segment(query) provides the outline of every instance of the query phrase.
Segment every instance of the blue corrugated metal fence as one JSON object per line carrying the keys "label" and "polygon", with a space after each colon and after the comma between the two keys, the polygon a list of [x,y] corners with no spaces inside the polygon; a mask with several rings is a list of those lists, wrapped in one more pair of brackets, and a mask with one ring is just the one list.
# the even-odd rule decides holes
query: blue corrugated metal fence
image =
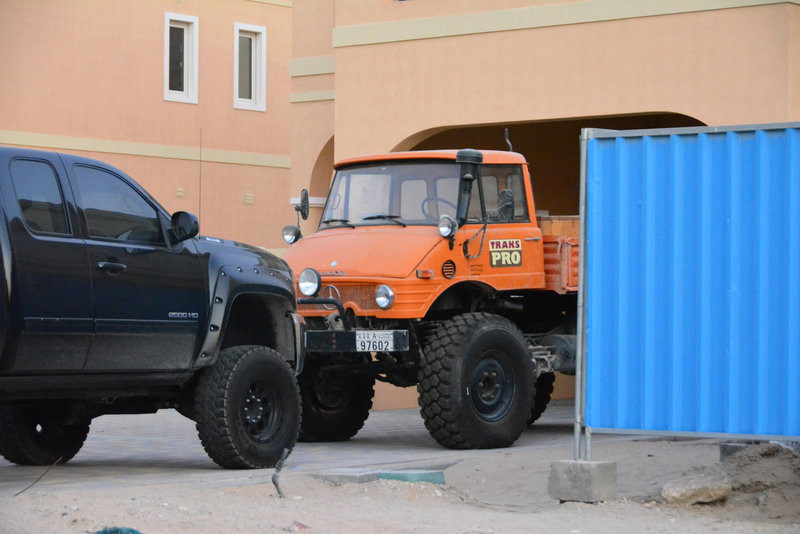
{"label": "blue corrugated metal fence", "polygon": [[776,436],[800,436],[800,124],[744,128],[715,128],[628,132],[585,130],[584,292],[585,320],[585,425],[596,431],[623,429],[663,432]]}

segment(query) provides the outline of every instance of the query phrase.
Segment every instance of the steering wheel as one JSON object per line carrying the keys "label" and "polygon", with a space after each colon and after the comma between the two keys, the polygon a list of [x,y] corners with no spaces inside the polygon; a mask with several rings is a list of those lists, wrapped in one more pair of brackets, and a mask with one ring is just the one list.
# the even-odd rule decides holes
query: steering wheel
{"label": "steering wheel", "polygon": [[425,218],[431,219],[433,217],[427,212],[426,207],[429,202],[440,202],[448,206],[453,208],[453,210],[457,210],[457,206],[452,202],[448,200],[444,199],[440,197],[428,197],[422,201],[421,206],[421,210]]}

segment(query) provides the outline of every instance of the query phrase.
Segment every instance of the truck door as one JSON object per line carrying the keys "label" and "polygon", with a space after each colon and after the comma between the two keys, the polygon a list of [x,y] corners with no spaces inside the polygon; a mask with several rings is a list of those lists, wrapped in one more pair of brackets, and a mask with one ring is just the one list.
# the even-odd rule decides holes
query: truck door
{"label": "truck door", "polygon": [[[499,290],[540,287],[544,286],[544,269],[540,229],[532,222],[534,215],[530,210],[524,185],[524,175],[520,165],[483,165],[480,169],[480,184],[474,184],[468,215],[468,222],[460,233],[459,240],[472,238],[467,248],[471,257],[469,261],[470,275],[477,277]],[[481,235],[482,217],[480,202],[482,192],[486,218],[485,235]]]}
{"label": "truck door", "polygon": [[1,369],[15,372],[68,371],[80,370],[84,366],[92,336],[92,292],[87,249],[75,226],[77,216],[68,183],[58,178],[64,176],[64,168],[56,154],[30,153],[19,151],[13,156],[0,157],[0,166],[9,172],[10,180],[2,180],[1,185],[8,239],[3,241],[4,283],[11,290],[1,297],[11,300],[10,324],[15,332],[19,332],[15,354],[0,362]]}
{"label": "truck door", "polygon": [[171,246],[166,241],[167,216],[143,192],[114,170],[75,162],[70,168],[79,208],[84,220],[94,293],[95,337],[87,363],[88,369],[129,371],[176,370],[187,368],[195,355],[206,318],[207,295],[205,275],[194,243],[190,240]]}

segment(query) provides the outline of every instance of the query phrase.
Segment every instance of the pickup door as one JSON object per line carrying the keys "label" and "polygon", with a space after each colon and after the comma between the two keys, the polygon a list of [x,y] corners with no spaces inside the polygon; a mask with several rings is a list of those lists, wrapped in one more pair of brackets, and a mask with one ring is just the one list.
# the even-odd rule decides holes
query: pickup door
{"label": "pickup door", "polygon": [[146,194],[124,175],[112,168],[102,167],[67,156],[62,156],[71,178],[78,207],[85,229],[94,300],[95,332],[86,369],[117,371],[137,371],[179,370],[189,368],[197,351],[206,320],[208,295],[205,271],[192,239],[171,246],[167,241],[168,217]]}
{"label": "pickup door", "polygon": [[93,333],[93,313],[91,279],[86,245],[74,224],[76,212],[68,184],[59,179],[65,172],[57,154],[36,153],[20,150],[11,157],[7,151],[0,156],[0,167],[9,173],[10,180],[3,179],[0,185],[7,233],[1,233],[4,268],[10,293],[13,329],[19,333],[15,350],[5,352],[0,369],[11,372],[74,371],[83,369]]}

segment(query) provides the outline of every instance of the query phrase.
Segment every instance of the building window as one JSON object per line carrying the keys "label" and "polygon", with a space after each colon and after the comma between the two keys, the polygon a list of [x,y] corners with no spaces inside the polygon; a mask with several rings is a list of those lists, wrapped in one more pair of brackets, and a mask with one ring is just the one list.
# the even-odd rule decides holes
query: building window
{"label": "building window", "polygon": [[266,27],[258,26],[236,23],[234,29],[234,108],[261,111],[266,111]]}
{"label": "building window", "polygon": [[198,17],[169,13],[165,13],[164,56],[164,100],[196,104],[198,100]]}

